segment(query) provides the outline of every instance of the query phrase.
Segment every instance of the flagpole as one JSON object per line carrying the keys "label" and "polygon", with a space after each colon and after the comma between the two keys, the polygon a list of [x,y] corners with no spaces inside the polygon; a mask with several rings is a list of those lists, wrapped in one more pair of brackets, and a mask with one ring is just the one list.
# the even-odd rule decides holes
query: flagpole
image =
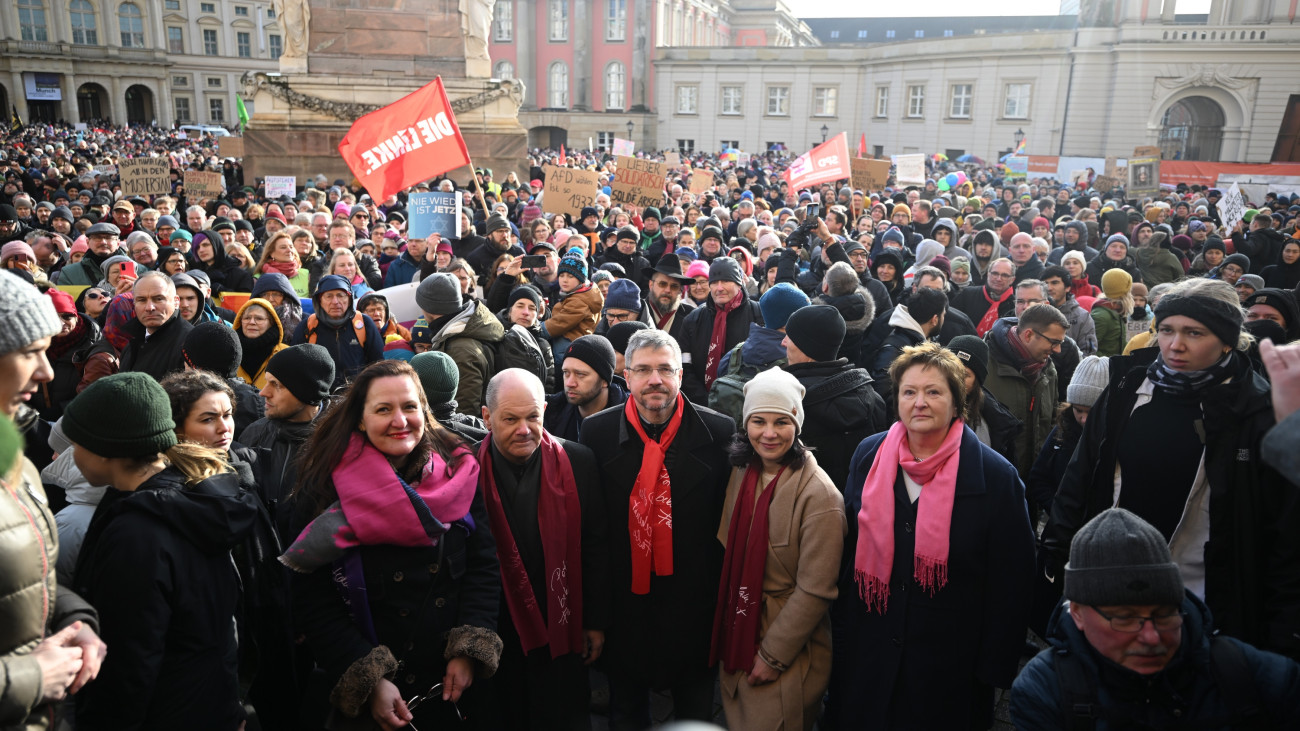
{"label": "flagpole", "polygon": [[469,162],[469,166],[471,175],[477,194],[478,199],[485,213],[485,218],[490,215],[490,211],[486,203],[482,187],[477,175],[476,170],[469,155],[467,147],[466,150],[466,157]]}

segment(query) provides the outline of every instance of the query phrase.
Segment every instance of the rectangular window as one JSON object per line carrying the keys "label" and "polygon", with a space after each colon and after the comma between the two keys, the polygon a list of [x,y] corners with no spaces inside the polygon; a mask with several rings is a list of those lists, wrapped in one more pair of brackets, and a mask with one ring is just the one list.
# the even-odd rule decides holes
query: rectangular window
{"label": "rectangular window", "polygon": [[895,38],[895,30],[890,29],[886,31],[886,37],[887,39],[891,39]]}
{"label": "rectangular window", "polygon": [[767,103],[766,111],[768,116],[788,116],[789,112],[789,87],[783,86],[773,86],[768,88]]}
{"label": "rectangular window", "polygon": [[251,34],[247,32],[237,32],[237,50],[239,58],[251,58]]}
{"label": "rectangular window", "polygon": [[877,88],[876,98],[875,117],[880,118],[884,118],[888,116],[889,94],[889,87],[885,86],[881,86]]}
{"label": "rectangular window", "polygon": [[698,87],[693,85],[682,85],[677,87],[676,92],[676,113],[680,114],[693,115],[698,113]]}
{"label": "rectangular window", "polygon": [[183,29],[179,27],[167,27],[168,51],[174,54],[184,54]]}
{"label": "rectangular window", "polygon": [[949,116],[953,118],[970,118],[971,114],[971,106],[972,84],[956,84],[952,86],[952,92]]}
{"label": "rectangular window", "polygon": [[950,30],[944,30],[943,32],[943,36],[946,37],[951,37],[954,35],[954,31],[949,29]]}
{"label": "rectangular window", "polygon": [[626,29],[626,0],[606,0],[606,41],[625,41]]}
{"label": "rectangular window", "polygon": [[191,121],[190,99],[183,97],[174,97],[174,108],[176,121],[183,123]]}
{"label": "rectangular window", "polygon": [[172,82],[174,86],[183,87],[188,87],[188,77],[182,75],[172,76]]}
{"label": "rectangular window", "polygon": [[723,86],[721,90],[721,114],[728,115],[739,115],[743,114],[742,108],[743,100],[743,86]]}
{"label": "rectangular window", "polygon": [[830,31],[830,38],[833,39],[838,39],[839,37],[839,31],[837,30],[834,30]]}
{"label": "rectangular window", "polygon": [[219,98],[213,98],[209,100],[209,111],[210,121],[214,123],[224,123],[225,119],[224,112],[224,100]]}
{"label": "rectangular window", "polygon": [[214,14],[216,11],[215,7],[215,3],[208,2],[204,2],[200,4],[201,12],[204,13]]}
{"label": "rectangular window", "polygon": [[729,149],[739,149],[740,145],[739,140],[721,140],[721,149],[725,151]]}
{"label": "rectangular window", "polygon": [[695,149],[695,139],[683,139],[679,138],[677,141],[677,148],[681,154],[692,154]]}
{"label": "rectangular window", "polygon": [[859,30],[857,36],[860,39],[866,39],[868,36],[868,30]]}
{"label": "rectangular window", "polygon": [[234,9],[234,13],[236,16],[245,17],[249,17],[249,8],[246,6],[236,6]]}
{"label": "rectangular window", "polygon": [[208,88],[222,88],[222,77],[206,77],[206,84]]}
{"label": "rectangular window", "polygon": [[20,40],[45,42],[49,40],[46,15],[43,3],[39,0],[18,0],[18,16],[20,27]]}
{"label": "rectangular window", "polygon": [[497,0],[494,7],[493,22],[493,41],[498,42],[511,42],[513,37],[513,0]]}
{"label": "rectangular window", "polygon": [[214,29],[203,29],[203,35],[204,55],[213,56],[219,55],[219,51],[217,37],[217,31]]}
{"label": "rectangular window", "polygon": [[273,61],[281,57],[283,50],[283,44],[281,35],[272,34],[268,36],[268,45],[270,53],[270,57]]}
{"label": "rectangular window", "polygon": [[[165,10],[180,10],[180,0],[165,0],[164,5]],[[186,103],[188,104],[188,99]]]}
{"label": "rectangular window", "polygon": [[924,30],[916,30],[914,36],[916,38],[924,38]]}
{"label": "rectangular window", "polygon": [[274,7],[267,7],[266,10],[266,17],[269,19],[273,19],[277,17],[276,11]]}
{"label": "rectangular window", "polygon": [[606,151],[612,149],[615,133],[602,131],[597,133],[597,150]]}
{"label": "rectangular window", "polygon": [[873,156],[877,159],[882,159],[884,156],[883,145],[873,145]]}
{"label": "rectangular window", "polygon": [[568,41],[568,0],[549,0],[549,41]]}
{"label": "rectangular window", "polygon": [[816,87],[814,91],[813,117],[834,117],[837,113],[837,87]]}
{"label": "rectangular window", "polygon": [[1030,84],[1026,83],[1006,84],[1006,91],[1003,117],[1014,119],[1024,119],[1029,117]]}
{"label": "rectangular window", "polygon": [[908,97],[908,112],[907,116],[910,118],[919,118],[924,116],[924,99],[925,93],[924,86],[919,85],[909,86]]}

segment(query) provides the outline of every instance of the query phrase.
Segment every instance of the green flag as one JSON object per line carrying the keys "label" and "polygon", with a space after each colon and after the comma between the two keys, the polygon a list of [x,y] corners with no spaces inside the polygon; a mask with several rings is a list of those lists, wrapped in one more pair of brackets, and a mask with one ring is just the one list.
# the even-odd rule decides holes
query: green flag
{"label": "green flag", "polygon": [[240,125],[240,131],[242,132],[246,126],[250,118],[242,98],[237,95],[237,112]]}

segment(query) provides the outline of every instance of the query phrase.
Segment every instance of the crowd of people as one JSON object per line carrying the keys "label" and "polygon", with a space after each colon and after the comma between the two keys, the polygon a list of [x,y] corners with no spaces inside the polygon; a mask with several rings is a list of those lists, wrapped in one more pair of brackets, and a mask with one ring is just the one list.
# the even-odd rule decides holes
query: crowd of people
{"label": "crowd of people", "polygon": [[[1143,199],[1058,181],[1013,179],[997,168],[965,167],[970,182],[940,191],[947,163],[932,163],[927,184],[857,191],[843,181],[792,190],[780,154],[737,161],[696,152],[665,178],[660,205],[627,210],[613,200],[614,157],[598,151],[534,151],[516,172],[473,171],[458,238],[411,237],[406,202],[413,192],[459,189],[444,176],[378,200],[348,181],[320,176],[275,200],[212,145],[157,129],[36,126],[12,130],[0,147],[0,482],[0,567],[0,727],[86,729],[590,728],[599,714],[615,729],[643,729],[670,716],[743,728],[991,728],[996,689],[1007,689],[1017,728],[1296,728],[1300,703],[1300,203],[1272,193],[1225,222],[1217,189],[1179,183]],[[571,220],[545,204],[545,164],[596,170],[602,190]],[[169,195],[124,196],[114,165],[137,155],[169,160]],[[186,193],[185,169],[222,170],[227,191],[218,198]],[[690,170],[710,170],[715,185],[691,194]]]}

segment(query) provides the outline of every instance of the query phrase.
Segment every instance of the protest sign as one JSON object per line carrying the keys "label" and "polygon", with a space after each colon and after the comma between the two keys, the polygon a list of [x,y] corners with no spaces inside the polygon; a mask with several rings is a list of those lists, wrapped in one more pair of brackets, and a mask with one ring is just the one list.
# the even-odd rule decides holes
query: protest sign
{"label": "protest sign", "polygon": [[1096,191],[1103,194],[1108,193],[1116,187],[1118,183],[1117,178],[1107,175],[1101,175],[1094,178],[1093,187]]}
{"label": "protest sign", "polygon": [[926,156],[921,154],[896,155],[896,181],[898,185],[924,185],[926,180],[925,169],[925,162]]}
{"label": "protest sign", "polygon": [[672,167],[677,167],[681,166],[681,158],[679,153],[675,151],[669,151],[665,153],[665,163]]}
{"label": "protest sign", "polygon": [[244,157],[244,138],[237,136],[230,136],[218,138],[218,149],[221,157],[240,158]]}
{"label": "protest sign", "polygon": [[432,191],[434,192],[412,194],[408,198],[407,210],[409,215],[408,236],[415,239],[426,239],[435,233],[446,239],[461,238],[461,202],[459,192]]}
{"label": "protest sign", "polygon": [[110,177],[118,175],[118,166],[113,164],[102,163],[94,166],[93,170],[96,175],[102,177],[106,176]]}
{"label": "protest sign", "polygon": [[865,192],[883,189],[887,184],[890,167],[890,162],[886,160],[874,160],[858,158],[853,158],[851,162],[852,174],[851,180],[853,188]]}
{"label": "protest sign", "polygon": [[286,197],[293,198],[296,193],[296,176],[267,176],[265,179],[265,194],[268,199],[274,199],[282,197]]}
{"label": "protest sign", "polygon": [[187,196],[196,199],[203,196],[218,197],[223,193],[223,178],[221,173],[187,170],[184,174],[184,185]]}
{"label": "protest sign", "polygon": [[170,178],[170,165],[167,158],[133,158],[120,160],[118,167],[123,195],[128,196],[163,195],[171,193]]}
{"label": "protest sign", "polygon": [[706,170],[696,169],[692,169],[690,176],[689,191],[694,194],[701,194],[710,190],[714,184],[714,177],[712,172]]}
{"label": "protest sign", "polygon": [[544,212],[565,214],[570,223],[580,220],[582,208],[594,205],[596,196],[599,190],[599,175],[594,171],[544,165],[545,183],[542,206]]}
{"label": "protest sign", "polygon": [[642,209],[647,207],[658,206],[662,203],[665,179],[668,172],[668,165],[663,162],[620,156],[616,158],[617,168],[611,191],[611,204],[628,209]]}
{"label": "protest sign", "polygon": [[1135,158],[1161,158],[1161,149],[1157,146],[1135,146],[1133,156]]}
{"label": "protest sign", "polygon": [[851,178],[850,158],[846,133],[842,132],[830,140],[817,146],[795,159],[785,174],[785,178],[793,191],[828,182]]}
{"label": "protest sign", "polygon": [[1244,214],[1247,209],[1246,204],[1238,183],[1234,182],[1221,199],[1216,205],[1222,224],[1230,230],[1235,226],[1237,222],[1243,220]]}
{"label": "protest sign", "polygon": [[1007,171],[1007,177],[1026,177],[1028,173],[1028,166],[1029,160],[1028,156],[1011,156],[1006,159],[1005,164]]}
{"label": "protest sign", "polygon": [[1131,197],[1136,196],[1155,195],[1159,190],[1159,173],[1160,159],[1156,157],[1145,157],[1128,160],[1128,183],[1126,187],[1126,194]]}
{"label": "protest sign", "polygon": [[634,152],[635,146],[633,141],[615,137],[613,143],[611,153],[616,156],[631,156]]}

